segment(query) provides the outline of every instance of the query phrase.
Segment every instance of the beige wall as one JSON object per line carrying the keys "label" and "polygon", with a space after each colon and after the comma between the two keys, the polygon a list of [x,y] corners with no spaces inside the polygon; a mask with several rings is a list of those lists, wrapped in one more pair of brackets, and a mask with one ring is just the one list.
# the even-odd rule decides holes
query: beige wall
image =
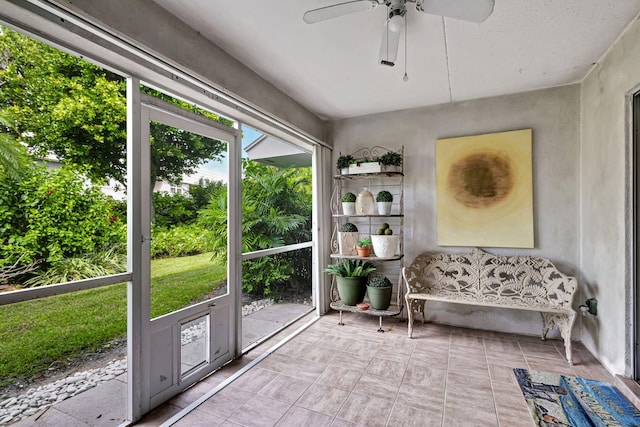
{"label": "beige wall", "polygon": [[[561,87],[518,94],[387,113],[336,121],[329,125],[328,139],[334,143],[334,164],[338,153],[349,153],[365,146],[379,145],[395,149],[405,146],[405,257],[408,264],[419,253],[426,250],[467,251],[467,248],[438,248],[436,237],[435,150],[435,139],[468,135],[529,128],[533,129],[533,175],[535,246],[534,250],[522,249],[487,249],[493,253],[516,254],[533,254],[551,258],[562,271],[573,275],[577,274],[579,246],[578,231],[579,121],[580,89],[578,85]],[[541,330],[539,314],[475,307],[449,305],[435,311],[431,319],[444,323],[538,335]]]}
{"label": "beige wall", "polygon": [[580,232],[582,238],[580,264],[583,277],[581,284],[586,291],[586,295],[596,297],[599,302],[597,318],[585,317],[581,340],[613,373],[632,376],[632,287],[630,267],[631,243],[630,225],[631,205],[630,182],[631,176],[629,152],[631,148],[630,115],[630,95],[640,88],[640,24],[636,19],[582,83],[582,147],[581,152],[580,193],[582,218]]}

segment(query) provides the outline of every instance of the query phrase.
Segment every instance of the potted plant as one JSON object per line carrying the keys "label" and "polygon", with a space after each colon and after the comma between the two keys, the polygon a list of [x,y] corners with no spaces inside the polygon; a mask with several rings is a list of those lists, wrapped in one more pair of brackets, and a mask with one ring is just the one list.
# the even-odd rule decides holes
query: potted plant
{"label": "potted plant", "polygon": [[365,237],[357,242],[356,251],[357,249],[358,256],[363,257],[369,257],[371,252],[371,240],[369,237]]}
{"label": "potted plant", "polygon": [[399,236],[394,234],[388,223],[384,223],[376,230],[376,234],[371,236],[372,246],[376,257],[383,258],[391,258],[395,256],[399,241]]}
{"label": "potted plant", "polygon": [[388,191],[384,190],[377,193],[376,198],[376,202],[377,206],[378,214],[383,215],[390,215],[392,206],[393,199],[393,195]]}
{"label": "potted plant", "polygon": [[346,192],[341,198],[342,206],[344,215],[354,215],[356,210],[356,195],[351,192]]}
{"label": "potted plant", "polygon": [[351,164],[355,161],[354,157],[350,155],[340,155],[337,160],[336,166],[339,172],[344,175],[349,173],[348,169]]}
{"label": "potted plant", "polygon": [[343,304],[352,306],[362,302],[366,291],[367,276],[377,268],[370,261],[362,260],[353,260],[347,259],[335,264],[331,264],[323,271],[336,276],[336,282],[340,298]]}
{"label": "potted plant", "polygon": [[403,159],[401,154],[397,152],[389,151],[377,159],[380,164],[381,164],[383,172],[395,172],[400,171],[400,167]]}
{"label": "potted plant", "polygon": [[392,294],[392,284],[388,278],[383,275],[376,275],[371,279],[367,285],[367,291],[370,304],[373,309],[380,310],[387,310],[390,306]]}
{"label": "potted plant", "polygon": [[348,174],[359,174],[374,173],[378,173],[382,171],[382,166],[379,162],[377,158],[360,158],[353,161],[349,167]]}
{"label": "potted plant", "polygon": [[338,247],[340,255],[356,255],[356,250],[355,248],[358,242],[359,238],[359,234],[357,226],[352,223],[348,222],[340,226],[338,234]]}

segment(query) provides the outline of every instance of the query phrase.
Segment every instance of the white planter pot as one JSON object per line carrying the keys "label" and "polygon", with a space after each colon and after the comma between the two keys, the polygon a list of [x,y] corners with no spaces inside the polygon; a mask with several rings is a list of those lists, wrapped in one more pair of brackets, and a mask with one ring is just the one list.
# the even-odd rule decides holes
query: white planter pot
{"label": "white planter pot", "polygon": [[378,214],[381,215],[389,215],[391,214],[392,202],[376,202],[377,206]]}
{"label": "white planter pot", "polygon": [[355,215],[356,211],[356,203],[354,202],[342,202],[342,206],[343,214],[346,215]]}
{"label": "white planter pot", "polygon": [[359,239],[359,232],[338,232],[338,246],[340,255],[356,255],[357,253],[356,248],[355,248]]}
{"label": "white planter pot", "polygon": [[372,244],[374,253],[375,252],[375,257],[388,258],[395,256],[398,253],[399,235],[371,235]]}
{"label": "white planter pot", "polygon": [[366,163],[355,164],[349,165],[349,174],[377,173],[381,172],[381,165],[377,162],[364,162]]}

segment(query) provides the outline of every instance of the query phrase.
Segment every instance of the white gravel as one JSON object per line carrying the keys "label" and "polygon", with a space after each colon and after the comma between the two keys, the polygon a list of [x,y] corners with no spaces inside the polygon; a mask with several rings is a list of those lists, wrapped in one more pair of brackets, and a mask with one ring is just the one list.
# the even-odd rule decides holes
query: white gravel
{"label": "white gravel", "polygon": [[[23,394],[0,401],[0,427],[16,422],[37,412],[44,408],[74,396],[103,382],[111,380],[126,372],[127,366],[126,358],[119,360],[112,360],[104,367],[75,373],[71,376],[54,382],[30,389]],[[204,335],[204,322],[195,325],[183,331],[181,338],[183,345],[195,340]],[[272,299],[261,299],[242,306],[243,317],[275,303]]]}

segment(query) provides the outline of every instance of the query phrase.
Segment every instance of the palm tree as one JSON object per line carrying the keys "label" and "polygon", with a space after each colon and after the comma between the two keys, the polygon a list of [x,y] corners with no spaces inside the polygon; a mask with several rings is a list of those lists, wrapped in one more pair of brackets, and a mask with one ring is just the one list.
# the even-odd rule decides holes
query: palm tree
{"label": "palm tree", "polygon": [[7,113],[0,112],[0,179],[17,179],[21,177],[22,173],[30,164],[30,159],[24,146],[17,141],[11,132],[13,125]]}

